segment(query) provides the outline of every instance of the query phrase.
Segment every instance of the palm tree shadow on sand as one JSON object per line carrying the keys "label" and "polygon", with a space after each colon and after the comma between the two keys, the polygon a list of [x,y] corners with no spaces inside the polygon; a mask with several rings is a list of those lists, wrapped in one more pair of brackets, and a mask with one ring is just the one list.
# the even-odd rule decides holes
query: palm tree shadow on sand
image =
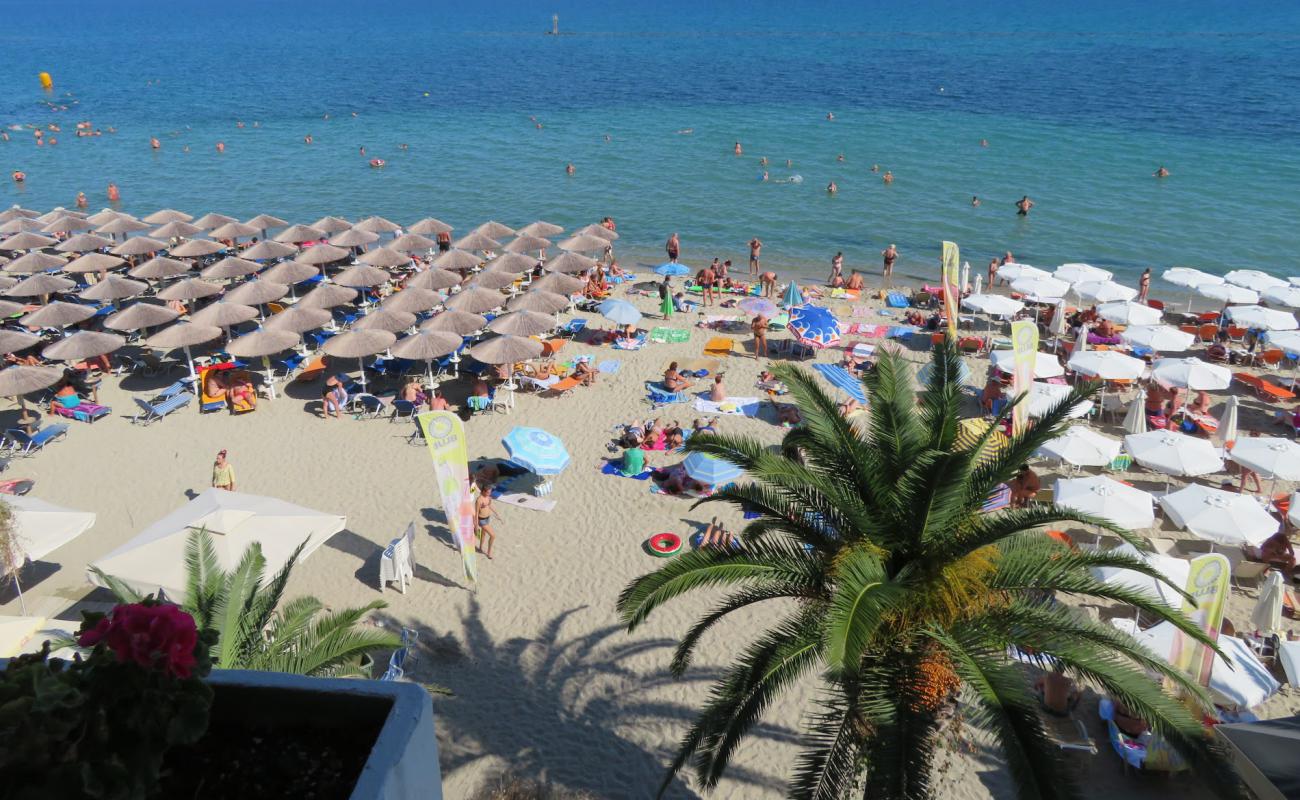
{"label": "palm tree shadow on sand", "polygon": [[[575,638],[563,636],[566,621],[586,605],[562,612],[545,625],[536,637],[494,641],[481,621],[479,605],[473,598],[461,619],[464,642],[421,625],[417,658],[407,677],[446,688],[453,694],[433,697],[443,778],[488,758],[504,762],[484,771],[483,783],[503,772],[605,797],[654,797],[679,740],[696,714],[695,707],[666,697],[681,697],[687,685],[694,687],[691,696],[702,697],[699,685],[717,680],[720,670],[697,668],[679,680],[666,671],[676,642],[668,639],[630,640],[622,626],[608,626]],[[785,790],[782,778],[734,766],[728,772],[729,780],[780,794]],[[633,741],[626,733],[639,728],[665,728],[672,744],[655,751]],[[795,742],[796,730],[763,723],[752,730],[759,739]],[[678,778],[666,789],[665,798],[701,798],[700,794]],[[628,661],[658,652],[652,662],[663,666],[650,674],[628,666]],[[383,624],[397,628],[399,623],[387,618]]]}

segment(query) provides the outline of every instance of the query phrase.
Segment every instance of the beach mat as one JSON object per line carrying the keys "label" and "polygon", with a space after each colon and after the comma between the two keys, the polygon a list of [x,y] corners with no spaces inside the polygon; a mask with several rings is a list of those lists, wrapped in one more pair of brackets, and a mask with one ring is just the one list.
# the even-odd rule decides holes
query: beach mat
{"label": "beach mat", "polygon": [[734,352],[735,340],[725,337],[714,337],[705,346],[703,353],[704,357],[726,357]]}
{"label": "beach mat", "polygon": [[689,340],[690,336],[690,330],[665,327],[661,326],[653,329],[650,333],[649,338],[651,342],[662,343],[683,343]]}
{"label": "beach mat", "polygon": [[706,414],[729,415],[753,417],[757,416],[760,405],[760,398],[752,397],[735,397],[716,403],[703,397],[695,397],[693,404],[695,410]]}
{"label": "beach mat", "polygon": [[866,318],[869,314],[871,310],[870,307],[863,305],[854,305],[851,310],[851,316],[857,318]]}
{"label": "beach mat", "polygon": [[633,476],[625,475],[617,469],[614,463],[605,460],[600,470],[602,474],[642,481],[649,480],[653,470],[648,468],[638,475]]}

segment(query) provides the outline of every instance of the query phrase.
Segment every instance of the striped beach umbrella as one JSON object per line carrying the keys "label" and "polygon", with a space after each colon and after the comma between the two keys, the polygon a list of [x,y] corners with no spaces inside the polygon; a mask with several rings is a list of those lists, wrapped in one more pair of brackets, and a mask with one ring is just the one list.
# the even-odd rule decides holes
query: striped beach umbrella
{"label": "striped beach umbrella", "polygon": [[841,342],[841,331],[839,321],[828,309],[809,305],[792,308],[787,328],[795,335],[797,341],[801,344],[817,348],[824,348]]}
{"label": "striped beach umbrella", "polygon": [[739,467],[729,462],[721,460],[700,452],[695,452],[688,455],[682,464],[689,477],[706,485],[717,486],[728,484],[736,480],[742,476],[743,472]]}
{"label": "striped beach umbrella", "polygon": [[[970,450],[976,446],[980,439],[994,424],[992,420],[976,418],[964,419],[959,422],[958,430],[953,446],[955,450],[962,451]],[[1009,439],[999,427],[984,444],[977,460],[982,463],[999,455],[1009,446]]]}
{"label": "striped beach umbrella", "polygon": [[511,461],[536,474],[546,476],[559,474],[566,468],[570,460],[569,453],[559,438],[539,428],[521,426],[513,429],[501,440]]}

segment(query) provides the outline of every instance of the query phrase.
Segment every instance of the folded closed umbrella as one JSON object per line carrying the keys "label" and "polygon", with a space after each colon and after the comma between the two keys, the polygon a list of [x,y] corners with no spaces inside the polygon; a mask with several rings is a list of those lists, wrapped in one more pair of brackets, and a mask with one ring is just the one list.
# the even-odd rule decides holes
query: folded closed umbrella
{"label": "folded closed umbrella", "polygon": [[511,311],[524,311],[537,312],[545,314],[555,314],[567,308],[571,302],[567,296],[537,289],[533,289],[514,298],[506,306]]}
{"label": "folded closed umbrella", "polygon": [[1245,327],[1272,331],[1285,331],[1300,328],[1300,324],[1292,312],[1255,305],[1229,306],[1224,313],[1227,318],[1233,322]]}
{"label": "folded closed umbrella", "polygon": [[[1035,379],[1044,380],[1064,375],[1065,370],[1056,355],[1050,353],[1036,352],[1033,373]],[[1008,374],[1015,373],[1015,352],[1010,350],[994,350],[991,354],[991,364],[1002,372]]]}
{"label": "folded closed umbrella", "polygon": [[109,316],[105,321],[105,327],[113,330],[130,331],[161,325],[174,320],[179,316],[179,312],[165,306],[146,302],[137,302]]}
{"label": "folded closed umbrella", "polygon": [[1154,522],[1154,498],[1148,493],[1104,476],[1092,476],[1080,478],[1057,480],[1053,494],[1053,504],[1103,519],[1124,530],[1140,530],[1150,527]]}
{"label": "folded closed umbrella", "polygon": [[261,274],[260,279],[276,283],[292,285],[320,275],[320,271],[316,267],[300,263],[296,261],[284,261],[270,267]]}
{"label": "folded closed umbrella", "polygon": [[642,317],[641,312],[629,302],[621,300],[606,300],[597,307],[597,311],[605,318],[619,325],[635,325]]}
{"label": "folded closed umbrella", "polygon": [[381,303],[381,308],[386,310],[399,311],[416,314],[433,309],[442,303],[442,296],[436,292],[425,289],[409,287],[390,296]]}
{"label": "folded closed umbrella", "polygon": [[1148,347],[1155,351],[1172,352],[1181,352],[1189,350],[1193,347],[1196,336],[1168,325],[1134,325],[1121,332],[1121,339],[1124,343],[1134,346]]}
{"label": "folded closed umbrella", "polygon": [[546,274],[530,283],[530,292],[548,292],[568,296],[581,290],[584,284],[581,280],[562,273],[555,272]]}
{"label": "folded closed umbrella", "polygon": [[0,240],[0,251],[20,251],[31,250],[53,246],[59,242],[55,239],[33,232],[27,231],[15,234]]}
{"label": "folded closed umbrella", "polygon": [[380,238],[379,233],[353,228],[338,233],[329,238],[328,243],[334,246],[348,248],[361,246],[376,241]]}
{"label": "folded closed umbrella", "polygon": [[539,428],[521,426],[513,429],[503,438],[502,443],[511,461],[529,471],[541,476],[552,476],[560,474],[569,464],[570,456],[562,441],[557,437]]}
{"label": "folded closed umbrella", "polygon": [[969,310],[994,316],[1009,316],[1017,313],[1024,308],[1024,303],[1006,296],[993,294],[973,294],[961,300],[961,306]]}
{"label": "folded closed umbrella", "polygon": [[1102,280],[1098,281],[1086,281],[1073,284],[1071,289],[1080,299],[1100,303],[1123,302],[1134,300],[1138,293],[1136,289],[1116,283],[1112,280]]}
{"label": "folded closed umbrella", "polygon": [[349,257],[351,251],[328,244],[317,244],[305,249],[295,260],[304,264],[320,266],[333,263]]}
{"label": "folded closed umbrella", "polygon": [[356,288],[366,288],[381,285],[391,280],[392,276],[384,270],[377,267],[362,264],[358,264],[347,268],[334,278],[334,283],[341,286]]}
{"label": "folded closed umbrella", "polygon": [[528,236],[552,238],[557,236],[563,233],[565,229],[561,226],[544,221],[539,220],[528,224],[516,230],[516,235],[521,236]]}
{"label": "folded closed umbrella", "polygon": [[216,227],[209,231],[208,236],[217,240],[230,240],[255,236],[261,234],[261,229],[238,221],[232,221]]}
{"label": "folded closed umbrella", "polygon": [[311,224],[310,228],[321,231],[326,234],[333,234],[354,227],[348,220],[335,216],[325,216]]}
{"label": "folded closed umbrella", "polygon": [[95,315],[96,309],[91,306],[60,301],[53,301],[32,312],[21,317],[19,321],[22,325],[31,328],[61,328],[81,322]]}
{"label": "folded closed umbrella", "polygon": [[68,279],[47,274],[33,274],[5,291],[6,295],[16,297],[31,297],[42,296],[72,290],[76,284]]}
{"label": "folded closed umbrella", "polygon": [[508,253],[525,253],[541,251],[546,249],[552,246],[552,242],[548,239],[542,237],[532,236],[521,236],[505,244],[504,251]]}
{"label": "folded closed umbrella", "polygon": [[162,224],[151,232],[152,237],[163,240],[189,237],[203,233],[205,229],[184,220],[175,220]]}
{"label": "folded closed umbrella", "polygon": [[227,327],[243,323],[258,317],[258,311],[250,306],[219,300],[191,314],[190,319],[193,324],[204,326],[209,325],[223,327]]}
{"label": "folded closed umbrella", "polygon": [[137,256],[166,249],[168,243],[151,237],[140,236],[127,239],[120,244],[110,249],[110,253],[119,256]]}
{"label": "folded closed umbrella", "polygon": [[1113,350],[1094,351],[1073,352],[1067,364],[1069,369],[1080,374],[1105,380],[1134,380],[1141,376],[1146,368],[1146,364],[1141,360]]}
{"label": "folded closed umbrella", "polygon": [[174,300],[193,300],[222,293],[223,289],[218,285],[196,278],[187,278],[175,282],[159,291],[156,296],[160,299],[169,301]]}
{"label": "folded closed umbrella", "polygon": [[1292,440],[1275,437],[1248,437],[1236,441],[1229,453],[1229,459],[1255,471],[1263,477],[1292,481],[1300,481],[1300,444]]}
{"label": "folded closed umbrella", "polygon": [[1285,580],[1280,570],[1271,569],[1259,589],[1257,600],[1250,616],[1251,628],[1267,636],[1268,635],[1282,630],[1282,614],[1285,592]]}
{"label": "folded closed umbrella", "polygon": [[473,277],[468,286],[497,291],[513,286],[518,279],[515,275],[503,272],[496,272],[485,270]]}
{"label": "folded closed umbrella", "polygon": [[407,230],[411,233],[426,236],[435,236],[441,233],[449,233],[453,230],[453,226],[435,218],[429,217],[421,220],[411,225]]}
{"label": "folded closed umbrella", "polygon": [[82,273],[101,272],[123,266],[125,262],[122,258],[104,253],[91,252],[83,255],[66,264],[62,269],[68,273]]}
{"label": "folded closed umbrella", "polygon": [[1145,406],[1146,390],[1139,388],[1138,392],[1129,403],[1121,428],[1127,434],[1137,435],[1147,433],[1147,423]]}
{"label": "folded closed umbrella", "polygon": [[1247,269],[1240,269],[1227,272],[1223,277],[1226,283],[1249,289],[1258,292],[1263,292],[1271,288],[1287,286],[1287,281],[1268,274],[1259,270]]}
{"label": "folded closed umbrella", "polygon": [[177,221],[188,222],[192,220],[192,216],[184,212],[173,209],[161,209],[142,218],[142,221],[152,225],[161,225]]}
{"label": "folded closed umbrella", "polygon": [[320,328],[328,324],[332,319],[331,313],[327,309],[306,307],[300,303],[271,316],[263,326],[264,329],[288,331],[297,334]]}
{"label": "folded closed umbrella", "polygon": [[436,249],[437,245],[435,240],[416,233],[405,233],[387,244],[387,248],[397,252],[405,254]]}
{"label": "folded closed umbrella", "polygon": [[371,216],[357,223],[353,228],[361,231],[377,233],[391,233],[400,230],[400,226],[395,222],[379,216]]}
{"label": "folded closed umbrella", "polygon": [[485,271],[499,272],[516,276],[529,272],[536,266],[537,262],[535,258],[515,253],[504,253],[488,262],[485,267]]}
{"label": "folded closed umbrella", "polygon": [[1066,263],[1056,268],[1052,276],[1059,280],[1072,284],[1090,282],[1109,281],[1114,275],[1109,271],[1083,263]]}
{"label": "folded closed umbrella", "polygon": [[1202,390],[1209,391],[1227,389],[1232,380],[1232,371],[1227,368],[1189,357],[1190,358],[1169,358],[1157,359],[1152,366],[1152,377],[1162,385],[1182,387],[1197,391]]}
{"label": "folded closed umbrella", "polygon": [[743,470],[739,467],[732,463],[700,452],[694,452],[689,454],[683,462],[683,468],[689,477],[701,483],[711,486],[721,486],[735,481],[743,475]]}
{"label": "folded closed umbrella", "polygon": [[377,247],[365,252],[357,259],[359,264],[379,268],[392,268],[409,266],[412,262],[410,256],[386,246],[384,247]]}
{"label": "folded closed umbrella", "polygon": [[148,287],[146,283],[109,274],[77,295],[83,299],[95,301],[106,301],[110,302],[137,296],[146,291]]}
{"label": "folded closed umbrella", "polygon": [[151,280],[158,280],[187,274],[192,268],[191,263],[167,257],[155,257],[128,271],[129,276]]}
{"label": "folded closed umbrella", "polygon": [[1040,446],[1035,452],[1038,456],[1055,459],[1076,466],[1109,466],[1119,454],[1122,447],[1120,440],[1104,435],[1084,425],[1074,425],[1067,429],[1064,433]]}
{"label": "folded closed umbrella", "polygon": [[263,269],[264,265],[233,256],[227,256],[201,271],[200,276],[207,280],[217,280],[232,279],[254,274]]}
{"label": "folded closed umbrella", "polygon": [[513,335],[501,334],[486,340],[469,349],[468,354],[484,364],[507,364],[532,359],[541,356],[543,347],[540,341]]}
{"label": "folded closed umbrella", "polygon": [[580,234],[564,239],[557,243],[557,247],[565,251],[582,253],[593,252],[603,252],[610,242],[602,237],[586,234]]}
{"label": "folded closed umbrella", "polygon": [[68,262],[66,257],[47,253],[42,251],[32,251],[11,261],[4,265],[4,270],[9,273],[18,274],[32,274],[44,272],[65,266]]}
{"label": "folded closed umbrella", "polygon": [[231,355],[242,358],[248,358],[268,356],[291,349],[299,343],[300,335],[291,331],[268,329],[263,328],[234,339],[224,348]]}
{"label": "folded closed umbrella", "polygon": [[42,356],[49,360],[75,362],[114,352],[125,345],[125,338],[119,335],[94,331],[79,331],[42,349]]}
{"label": "folded closed umbrella", "polygon": [[1222,472],[1223,462],[1218,451],[1209,441],[1167,430],[1153,430],[1142,434],[1129,434],[1124,437],[1125,446],[1135,461],[1145,467],[1168,475],[1193,476]]}
{"label": "folded closed umbrella", "polygon": [[437,314],[421,325],[420,329],[426,331],[438,331],[451,332],[463,336],[483,330],[487,322],[485,316],[460,310],[448,309]]}
{"label": "folded closed umbrella", "polygon": [[444,270],[467,270],[476,268],[483,261],[480,257],[466,250],[454,248],[438,255],[432,262],[433,267]]}
{"label": "folded closed umbrella", "polygon": [[237,222],[236,218],[214,212],[210,212],[191,222],[204,230],[211,230],[232,222]]}
{"label": "folded closed umbrella", "polygon": [[787,329],[794,334],[798,343],[820,349],[837,344],[841,339],[841,328],[838,320],[828,309],[816,306],[806,305],[791,308]]}
{"label": "folded closed umbrella", "polygon": [[1064,297],[1068,292],[1071,286],[1068,282],[1055,277],[1020,277],[1011,282],[1011,290],[1024,294],[1028,299],[1038,301],[1045,300],[1054,301]]}
{"label": "folded closed umbrella", "polygon": [[297,305],[308,308],[331,308],[351,302],[358,296],[357,290],[333,284],[321,284],[306,294],[298,301]]}
{"label": "folded closed umbrella", "polygon": [[290,227],[273,237],[274,242],[290,244],[300,244],[306,242],[320,241],[327,236],[327,232],[320,228],[299,224]]}
{"label": "folded closed umbrella", "polygon": [[553,273],[574,274],[585,272],[595,267],[597,263],[595,260],[577,253],[565,252],[554,258],[547,261],[545,265],[546,270]]}
{"label": "folded closed umbrella", "polygon": [[1232,442],[1237,438],[1239,409],[1240,401],[1236,395],[1229,395],[1224,406],[1216,433],[1224,443]]}
{"label": "folded closed umbrella", "polygon": [[501,248],[501,243],[492,238],[479,233],[471,233],[457,240],[453,243],[455,248],[467,251],[499,251]]}
{"label": "folded closed umbrella", "polygon": [[472,230],[473,232],[494,239],[498,240],[515,235],[515,230],[499,222],[493,220],[481,224]]}
{"label": "folded closed umbrella", "polygon": [[499,292],[478,287],[469,287],[454,295],[447,300],[444,305],[448,308],[475,313],[484,313],[503,306],[506,298]]}
{"label": "folded closed umbrella", "polygon": [[269,240],[263,240],[242,252],[242,258],[249,260],[263,260],[288,257],[294,255],[298,249],[292,245]]}
{"label": "folded closed umbrella", "polygon": [[364,315],[352,324],[353,330],[381,330],[397,333],[413,327],[416,321],[416,315],[409,312],[380,308]]}
{"label": "folded closed umbrella", "polygon": [[288,294],[288,286],[262,279],[245,282],[228,291],[222,299],[226,302],[243,305],[254,306],[278,300]]}
{"label": "folded closed umbrella", "polygon": [[1190,561],[1154,553],[1138,551],[1132,544],[1124,543],[1107,552],[1108,554],[1123,555],[1144,563],[1158,572],[1166,580],[1161,580],[1134,570],[1111,566],[1090,568],[1093,577],[1107,586],[1127,589],[1144,596],[1151,601],[1161,602],[1174,607],[1181,607],[1183,598],[1179,591],[1185,587],[1190,570]]}
{"label": "folded closed umbrella", "polygon": [[206,239],[190,239],[169,250],[169,255],[175,257],[196,258],[214,254],[226,250],[226,245]]}
{"label": "folded closed umbrella", "polygon": [[1235,304],[1253,304],[1258,302],[1259,296],[1255,291],[1230,284],[1220,284],[1202,283],[1195,287],[1196,294],[1221,302]]}
{"label": "folded closed umbrella", "polygon": [[488,323],[487,330],[497,333],[508,334],[520,336],[534,336],[552,330],[556,327],[555,318],[549,314],[524,310],[520,310],[501,315]]}
{"label": "folded closed umbrella", "polygon": [[1280,522],[1268,513],[1253,496],[1211,488],[1197,484],[1192,484],[1161,497],[1160,502],[1170,520],[1199,538],[1224,545],[1239,546],[1247,544],[1257,547],[1279,529]]}

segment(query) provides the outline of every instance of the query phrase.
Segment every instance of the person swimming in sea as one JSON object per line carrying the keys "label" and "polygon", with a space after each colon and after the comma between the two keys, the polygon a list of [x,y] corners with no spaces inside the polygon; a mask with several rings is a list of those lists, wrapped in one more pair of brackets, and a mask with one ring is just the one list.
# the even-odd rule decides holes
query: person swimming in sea
{"label": "person swimming in sea", "polygon": [[972,207],[979,207],[981,202],[978,196],[972,196],[971,203]]}
{"label": "person swimming in sea", "polygon": [[303,140],[305,144],[313,144],[313,138],[312,134],[308,133],[309,134],[305,135]]}
{"label": "person swimming in sea", "polygon": [[364,146],[360,146],[359,149],[359,154],[364,157],[366,154],[366,150]]}
{"label": "person swimming in sea", "polygon": [[676,131],[676,135],[689,135],[693,134],[693,128],[686,128],[684,129],[680,129]]}
{"label": "person swimming in sea", "polygon": [[986,139],[981,139],[980,142],[980,146],[983,147],[988,147],[989,145],[988,140]]}
{"label": "person swimming in sea", "polygon": [[843,153],[841,153],[837,155],[837,162],[844,162],[845,158]]}
{"label": "person swimming in sea", "polygon": [[832,180],[828,185],[826,191],[831,195],[835,195],[838,190],[837,184]]}
{"label": "person swimming in sea", "polygon": [[882,179],[884,184],[888,185],[893,183],[894,179],[891,171],[887,170],[884,174]]}
{"label": "person swimming in sea", "polygon": [[150,145],[152,149],[157,150],[161,149],[161,143],[157,137],[150,137]]}
{"label": "person swimming in sea", "polygon": [[1017,214],[1020,216],[1025,216],[1027,217],[1030,210],[1035,204],[1026,195],[1016,202]]}
{"label": "person swimming in sea", "polygon": [[879,165],[877,164],[873,164],[870,171],[873,173],[878,173],[879,171]]}
{"label": "person swimming in sea", "polygon": [[743,155],[743,149],[740,142],[736,141],[734,146],[733,151],[736,156],[739,156]]}
{"label": "person swimming in sea", "polygon": [[216,150],[218,153],[222,153],[225,151],[225,147],[224,142],[216,142]]}
{"label": "person swimming in sea", "polygon": [[572,176],[576,173],[576,169],[572,162],[566,163],[565,171],[567,175]]}
{"label": "person swimming in sea", "polygon": [[768,159],[765,155],[759,159],[760,166],[767,167],[769,163]]}
{"label": "person swimming in sea", "polygon": [[1161,178],[1168,177],[1170,173],[1162,164],[1153,174],[1154,177]]}

